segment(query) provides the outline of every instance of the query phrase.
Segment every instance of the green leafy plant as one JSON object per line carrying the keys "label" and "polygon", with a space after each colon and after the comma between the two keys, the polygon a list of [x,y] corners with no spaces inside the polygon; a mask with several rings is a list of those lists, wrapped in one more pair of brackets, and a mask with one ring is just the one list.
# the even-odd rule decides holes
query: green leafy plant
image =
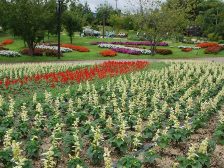
{"label": "green leafy plant", "polygon": [[84,161],[85,160],[83,160],[80,158],[73,158],[69,160],[67,166],[67,168],[76,168],[77,166],[81,166],[83,168],[88,168]]}
{"label": "green leafy plant", "polygon": [[224,124],[219,124],[216,129],[213,136],[214,136],[214,137],[218,144],[224,145]]}
{"label": "green leafy plant", "polygon": [[124,140],[120,138],[115,137],[111,139],[111,144],[115,149],[117,151],[120,153],[126,153],[128,149],[127,137],[125,140],[124,138]]}
{"label": "green leafy plant", "polygon": [[87,153],[88,156],[91,160],[93,165],[100,165],[102,163],[104,151],[102,147],[92,145],[88,148]]}
{"label": "green leafy plant", "polygon": [[141,168],[142,164],[141,161],[132,156],[127,156],[123,157],[118,161],[117,166],[119,168],[125,168],[123,167],[128,168]]}
{"label": "green leafy plant", "polygon": [[148,164],[153,166],[154,165],[157,158],[161,158],[160,157],[156,152],[157,151],[151,150],[150,150],[144,153],[144,163]]}
{"label": "green leafy plant", "polygon": [[41,145],[40,141],[38,141],[36,137],[34,137],[29,141],[27,141],[25,148],[26,152],[28,156],[28,157],[33,158],[37,158],[38,156],[38,155],[40,148],[40,143]]}

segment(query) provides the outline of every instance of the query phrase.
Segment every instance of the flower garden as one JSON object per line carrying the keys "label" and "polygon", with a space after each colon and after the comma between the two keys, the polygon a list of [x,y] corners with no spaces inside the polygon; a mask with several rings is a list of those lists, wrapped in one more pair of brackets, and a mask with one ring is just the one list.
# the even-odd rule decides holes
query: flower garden
{"label": "flower garden", "polygon": [[[113,39],[104,39],[78,38],[74,44],[69,44],[67,40],[63,40],[61,46],[61,52],[62,60],[85,60],[108,59],[134,59],[163,58],[187,58],[204,57],[223,56],[223,46],[217,43],[212,42],[208,42],[191,45],[183,45],[183,43],[161,42],[155,44],[151,42],[147,41],[121,41]],[[0,41],[2,41],[0,45],[0,62],[27,62],[52,60],[57,60],[58,53],[57,50],[57,44],[54,39],[49,42],[37,44],[35,48],[33,53],[34,57],[30,56],[30,52],[28,48],[23,45],[21,39],[2,38]],[[155,55],[152,55],[152,46],[156,46]],[[108,50],[108,49],[114,52],[108,51],[104,52],[104,50]]]}
{"label": "flower garden", "polygon": [[152,67],[156,64],[143,61],[131,62],[124,62],[110,61],[98,65],[90,66],[76,66],[72,64],[54,63],[4,65],[0,67],[0,88],[1,92],[0,99],[0,167],[49,168],[61,167],[76,168],[99,168],[103,167],[108,168],[116,167],[121,168],[162,167],[197,167],[209,167],[213,165],[219,167],[223,165],[214,155],[217,147],[223,149],[224,141],[224,113],[222,107],[224,100],[224,68],[223,64],[200,62],[202,63],[167,63],[157,69]]}

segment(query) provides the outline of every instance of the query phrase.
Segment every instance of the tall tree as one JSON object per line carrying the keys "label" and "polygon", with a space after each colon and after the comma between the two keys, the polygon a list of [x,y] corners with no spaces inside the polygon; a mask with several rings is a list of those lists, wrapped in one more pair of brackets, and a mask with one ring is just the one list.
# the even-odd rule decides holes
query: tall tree
{"label": "tall tree", "polygon": [[207,1],[203,1],[205,2],[201,3],[200,13],[197,18],[197,24],[201,26],[204,33],[204,34],[213,40],[223,39],[224,37],[224,2],[221,0],[209,0]]}
{"label": "tall tree", "polygon": [[72,44],[75,31],[76,32],[81,32],[82,30],[82,24],[83,22],[80,16],[80,15],[73,11],[69,10],[70,11],[66,11],[63,16],[63,23],[65,28],[67,32],[69,37],[70,37],[70,43]]}
{"label": "tall tree", "polygon": [[46,32],[47,30],[48,38],[49,41],[49,35],[52,34],[57,34],[57,19],[56,8],[56,4],[55,0],[49,0],[48,2],[47,0],[44,6],[44,9],[46,14],[45,15],[44,23],[43,23],[45,27]]}
{"label": "tall tree", "polygon": [[98,25],[99,24],[103,24],[103,21],[105,21],[105,24],[108,25],[109,25],[109,19],[111,15],[115,14],[119,14],[119,11],[113,9],[113,7],[106,3],[104,4],[100,4],[100,6],[98,6],[96,13],[96,17]]}
{"label": "tall tree", "polygon": [[42,1],[26,0],[13,0],[12,2],[8,1],[8,9],[9,13],[7,17],[8,17],[8,26],[12,31],[14,34],[20,36],[27,44],[29,48],[30,54],[31,55],[33,55],[35,47],[37,43],[38,42],[43,39],[44,29],[45,29],[44,25],[45,17],[44,2]]}

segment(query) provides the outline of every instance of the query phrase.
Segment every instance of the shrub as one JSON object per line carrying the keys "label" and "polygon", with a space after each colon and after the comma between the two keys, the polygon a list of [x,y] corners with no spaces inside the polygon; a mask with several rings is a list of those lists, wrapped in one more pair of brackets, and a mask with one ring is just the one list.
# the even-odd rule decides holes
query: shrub
{"label": "shrub", "polygon": [[166,55],[173,54],[172,50],[168,49],[156,49],[156,53],[163,55]]}
{"label": "shrub", "polygon": [[10,39],[7,39],[5,40],[0,44],[4,45],[8,45],[14,43],[14,40]]}
{"label": "shrub", "polygon": [[184,52],[190,52],[194,49],[190,48],[182,48],[181,50]]}
{"label": "shrub", "polygon": [[223,51],[223,47],[219,46],[212,46],[214,47],[209,47],[205,49],[205,54],[216,54],[220,52],[222,49]]}
{"label": "shrub", "polygon": [[205,43],[200,43],[195,46],[199,47],[204,48],[212,47],[219,46],[219,44],[215,42],[203,42]]}
{"label": "shrub", "polygon": [[224,40],[219,40],[218,44],[219,43],[220,44],[224,44]]}
{"label": "shrub", "polygon": [[[58,55],[58,51],[54,50],[51,50],[49,49],[45,51],[45,55],[51,57],[57,57]],[[62,56],[63,56],[62,52],[61,55]]]}
{"label": "shrub", "polygon": [[117,55],[117,52],[116,52],[112,50],[105,50],[99,53],[101,54],[101,55],[105,57],[113,57]]}
{"label": "shrub", "polygon": [[[34,51],[33,55],[36,56],[43,56],[44,50],[43,49],[35,48]],[[28,48],[25,48],[21,50],[20,53],[24,55],[30,55],[30,52]]]}
{"label": "shrub", "polygon": [[85,47],[81,46],[77,46],[70,44],[63,44],[62,47],[69,48],[76,51],[83,52],[89,52],[89,49]]}

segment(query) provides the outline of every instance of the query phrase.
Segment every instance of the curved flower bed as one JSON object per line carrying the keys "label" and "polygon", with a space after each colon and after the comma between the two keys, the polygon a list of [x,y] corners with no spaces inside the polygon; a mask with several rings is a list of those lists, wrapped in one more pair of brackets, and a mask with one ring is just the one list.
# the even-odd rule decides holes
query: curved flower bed
{"label": "curved flower bed", "polygon": [[83,81],[92,80],[96,78],[103,79],[103,78],[116,76],[143,69],[144,68],[150,63],[146,61],[127,62],[109,61],[98,65],[93,66],[89,68],[88,67],[75,70],[69,70],[56,72],[52,72],[43,74],[37,74],[30,76],[23,76],[22,78],[16,79],[11,79],[8,77],[0,80],[0,90],[7,89],[15,89],[15,88],[19,89],[19,90],[23,88],[36,87],[38,88],[42,86],[42,87],[49,86],[54,87],[58,85],[65,84],[70,84],[75,82],[79,83]]}
{"label": "curved flower bed", "polygon": [[14,42],[15,41],[11,39],[7,39],[5,40],[0,44],[5,45],[13,44]]}
{"label": "curved flower bed", "polygon": [[120,45],[108,44],[99,44],[98,46],[102,48],[109,48],[117,52],[126,54],[135,55],[139,55],[143,54],[147,55],[151,54],[151,51],[146,49],[135,48],[129,47],[125,47]]}
{"label": "curved flower bed", "polygon": [[192,49],[197,49],[195,50],[200,49],[201,49],[201,47],[197,47],[189,46],[178,46],[179,49],[187,49],[191,48]]}
{"label": "curved flower bed", "polygon": [[181,51],[186,52],[190,52],[194,49],[190,48],[182,48]]}
{"label": "curved flower bed", "polygon": [[206,48],[204,52],[206,53],[204,54],[217,54],[224,49],[222,48],[224,47],[218,46],[214,46]]}
{"label": "curved flower bed", "polygon": [[117,55],[117,52],[116,52],[112,50],[103,50],[105,51],[101,51],[100,54],[105,57],[113,57]]}
{"label": "curved flower bed", "polygon": [[151,46],[168,46],[168,43],[164,42],[160,42],[156,43],[148,41],[140,41],[136,42],[94,42],[90,43],[93,45],[106,44],[124,45],[136,45]]}
{"label": "curved flower bed", "polygon": [[[56,46],[52,46],[42,45],[38,45],[35,47],[39,49],[50,50],[58,50],[58,47]],[[60,48],[62,53],[72,52],[73,50],[69,48],[62,47]]]}
{"label": "curved flower bed", "polygon": [[195,46],[199,47],[204,48],[212,47],[219,46],[219,44],[215,42],[203,42],[205,43],[200,43]]}
{"label": "curved flower bed", "polygon": [[21,56],[19,52],[12,51],[8,50],[0,50],[0,56],[13,57],[17,57]]}
{"label": "curved flower bed", "polygon": [[91,51],[87,48],[82,46],[78,46],[70,44],[63,44],[60,46],[67,48],[69,48],[76,51],[81,52],[88,52]]}

